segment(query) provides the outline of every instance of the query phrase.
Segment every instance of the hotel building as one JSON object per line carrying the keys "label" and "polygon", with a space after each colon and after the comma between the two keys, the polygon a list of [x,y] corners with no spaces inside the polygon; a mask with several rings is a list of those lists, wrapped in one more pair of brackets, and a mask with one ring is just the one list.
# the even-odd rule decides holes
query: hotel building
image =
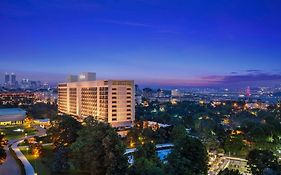
{"label": "hotel building", "polygon": [[135,119],[135,102],[134,81],[128,80],[96,80],[96,73],[83,73],[78,76],[73,76],[73,75],[68,78],[69,83],[62,83],[58,85],[58,108],[59,112],[66,114],[75,116],[79,119],[82,119],[88,116],[92,116],[97,118],[98,120],[110,123],[114,127],[123,127],[132,126],[133,122]]}

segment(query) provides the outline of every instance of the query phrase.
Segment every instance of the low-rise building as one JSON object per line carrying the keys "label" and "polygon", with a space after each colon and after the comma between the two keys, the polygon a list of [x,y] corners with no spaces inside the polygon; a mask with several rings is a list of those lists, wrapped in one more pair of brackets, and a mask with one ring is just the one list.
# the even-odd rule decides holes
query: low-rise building
{"label": "low-rise building", "polygon": [[26,116],[26,111],[20,108],[2,108],[4,109],[0,109],[0,125],[10,125],[23,124],[24,120]]}

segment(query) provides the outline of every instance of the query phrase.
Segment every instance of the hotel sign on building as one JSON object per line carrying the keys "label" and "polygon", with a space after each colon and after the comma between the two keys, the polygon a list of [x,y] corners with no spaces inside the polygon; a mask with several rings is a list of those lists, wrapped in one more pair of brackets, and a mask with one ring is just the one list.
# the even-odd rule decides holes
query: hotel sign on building
{"label": "hotel sign on building", "polygon": [[101,121],[110,123],[114,127],[131,127],[135,118],[135,98],[134,81],[130,80],[96,80],[95,73],[83,73],[76,77],[72,75],[69,79],[71,81],[67,83],[63,83],[59,84],[58,89],[58,108],[59,112],[75,116],[79,119],[82,119],[88,116],[92,116],[96,118]]}

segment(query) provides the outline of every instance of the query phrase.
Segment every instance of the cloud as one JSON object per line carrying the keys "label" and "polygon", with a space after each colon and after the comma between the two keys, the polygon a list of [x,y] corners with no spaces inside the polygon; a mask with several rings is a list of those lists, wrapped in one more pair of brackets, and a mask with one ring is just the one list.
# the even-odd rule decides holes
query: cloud
{"label": "cloud", "polygon": [[252,69],[248,69],[250,70],[246,70],[246,72],[251,73],[261,73],[262,71],[263,70]]}
{"label": "cloud", "polygon": [[259,74],[251,74],[241,75],[229,76],[225,76],[223,79],[223,81],[230,82],[237,82],[235,83],[243,82],[247,82],[251,81],[249,82],[256,81],[277,81],[281,80],[281,74],[271,74],[261,73]]}
{"label": "cloud", "polygon": [[136,82],[142,86],[163,87],[225,87],[229,88],[234,87],[239,88],[248,86],[252,86],[256,87],[261,86],[269,86],[276,85],[281,83],[281,74],[277,73],[264,73],[260,70],[256,71],[253,70],[246,73],[233,72],[229,74],[223,75],[209,75],[197,77],[175,78],[163,78],[155,79],[151,78],[143,79],[137,79]]}
{"label": "cloud", "polygon": [[135,22],[129,21],[113,20],[104,20],[104,22],[114,24],[123,25],[137,27],[154,27],[153,25],[145,24],[146,23]]}
{"label": "cloud", "polygon": [[281,82],[281,74],[265,73],[258,73],[263,71],[258,70],[252,70],[250,71],[246,71],[249,72],[245,74],[241,74],[235,73],[237,74],[223,75],[216,75],[204,76],[200,78],[204,81],[205,80],[213,83],[210,85],[225,86],[231,86],[233,85],[238,86],[253,85],[257,86],[258,85],[270,85],[277,84]]}

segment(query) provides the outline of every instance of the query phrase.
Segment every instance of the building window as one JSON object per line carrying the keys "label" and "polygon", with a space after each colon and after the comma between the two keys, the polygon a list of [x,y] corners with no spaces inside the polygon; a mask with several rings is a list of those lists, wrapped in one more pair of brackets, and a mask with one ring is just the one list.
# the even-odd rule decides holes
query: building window
{"label": "building window", "polygon": [[112,99],[117,99],[117,97],[112,97]]}
{"label": "building window", "polygon": [[117,112],[117,110],[115,109],[113,109],[112,112]]}
{"label": "building window", "polygon": [[117,114],[112,114],[112,116],[117,116]]}
{"label": "building window", "polygon": [[112,121],[117,121],[117,118],[112,118]]}
{"label": "building window", "polygon": [[127,107],[131,107],[131,105],[127,105]]}
{"label": "building window", "polygon": [[132,113],[127,113],[127,116],[130,116],[131,114]]}
{"label": "building window", "polygon": [[131,117],[127,117],[127,120],[131,120]]}
{"label": "building window", "polygon": [[117,88],[112,88],[112,90],[117,90]]}
{"label": "building window", "polygon": [[112,103],[117,103],[117,101],[112,101]]}
{"label": "building window", "polygon": [[128,109],[126,110],[130,112],[131,110],[132,109]]}

